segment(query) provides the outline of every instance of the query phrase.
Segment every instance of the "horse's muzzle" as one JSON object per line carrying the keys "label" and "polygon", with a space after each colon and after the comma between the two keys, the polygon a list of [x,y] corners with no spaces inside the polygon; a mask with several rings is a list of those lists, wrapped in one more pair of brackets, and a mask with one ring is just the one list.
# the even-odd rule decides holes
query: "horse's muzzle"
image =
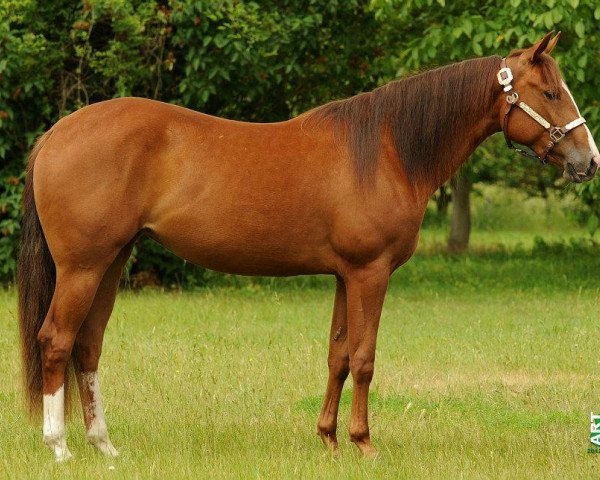
{"label": "horse's muzzle", "polygon": [[575,166],[571,163],[567,162],[563,175],[563,177],[572,182],[576,183],[580,183],[591,180],[595,175],[598,169],[598,164],[594,158],[592,158],[589,165],[587,169],[584,173],[577,173]]}

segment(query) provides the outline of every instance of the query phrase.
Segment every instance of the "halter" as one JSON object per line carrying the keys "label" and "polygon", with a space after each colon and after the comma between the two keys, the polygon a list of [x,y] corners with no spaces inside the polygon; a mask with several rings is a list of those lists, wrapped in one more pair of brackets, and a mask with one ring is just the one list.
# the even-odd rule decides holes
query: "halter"
{"label": "halter", "polygon": [[[513,77],[511,69],[507,65],[506,58],[502,58],[502,66],[497,75],[499,84],[504,87],[504,92],[508,92],[513,91],[506,96],[507,106],[504,117],[503,126],[503,130],[505,141],[507,146],[522,155],[529,158],[539,159],[542,164],[546,164],[548,156],[553,149],[569,132],[577,127],[586,123],[586,120],[581,116],[562,127],[557,126],[553,126],[542,116],[524,102],[519,101],[519,96],[517,92],[513,90],[512,83]],[[548,131],[550,139],[541,156],[519,148],[515,147],[508,136],[508,130],[509,114],[516,105],[546,130]]]}

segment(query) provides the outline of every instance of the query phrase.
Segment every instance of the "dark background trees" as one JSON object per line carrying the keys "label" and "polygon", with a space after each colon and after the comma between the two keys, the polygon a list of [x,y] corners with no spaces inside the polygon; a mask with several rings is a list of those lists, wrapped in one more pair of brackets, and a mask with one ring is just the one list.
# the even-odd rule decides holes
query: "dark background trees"
{"label": "dark background trees", "polygon": [[[87,104],[118,96],[137,95],[175,103],[212,114],[249,121],[279,121],[335,98],[346,97],[419,70],[475,56],[506,53],[512,49],[532,42],[553,28],[564,31],[556,56],[591,127],[600,124],[598,48],[600,43],[595,27],[600,17],[600,7],[592,0],[501,1],[387,0],[263,0],[259,1],[237,0],[85,0],[81,3],[63,0],[0,0],[0,280],[11,281],[14,271],[19,232],[20,199],[26,155],[36,137],[64,115]],[[496,139],[481,147],[463,173],[464,179],[452,182],[462,200],[454,205],[466,205],[473,182],[501,183],[526,189],[531,195],[541,195],[561,184],[555,171],[514,159]],[[211,274],[191,268],[147,241],[136,249],[134,271],[153,272],[161,282],[193,283],[207,281]],[[591,228],[598,222],[597,182],[579,188],[583,204],[588,208]],[[450,187],[437,194],[441,210],[448,206]],[[467,239],[464,227],[455,250],[462,250]],[[462,228],[469,210],[454,214]]]}

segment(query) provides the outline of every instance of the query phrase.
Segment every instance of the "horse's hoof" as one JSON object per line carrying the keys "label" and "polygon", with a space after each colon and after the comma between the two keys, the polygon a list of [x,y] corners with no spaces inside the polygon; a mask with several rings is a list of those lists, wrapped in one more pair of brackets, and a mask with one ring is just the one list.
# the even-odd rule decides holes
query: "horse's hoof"
{"label": "horse's hoof", "polygon": [[56,463],[62,463],[67,461],[73,457],[73,456],[66,446],[64,449],[55,450],[55,459]]}
{"label": "horse's hoof", "polygon": [[103,454],[107,456],[116,457],[119,455],[118,450],[114,447],[109,439],[92,439],[88,438],[89,443],[97,449]]}
{"label": "horse's hoof", "polygon": [[369,446],[365,448],[361,448],[361,451],[365,459],[374,460],[378,457],[379,453],[378,452],[374,447],[370,446]]}
{"label": "horse's hoof", "polygon": [[53,451],[55,458],[55,462],[60,463],[69,460],[73,456],[69,450],[66,443],[66,439],[63,433],[59,435],[45,435],[43,440],[46,445]]}
{"label": "horse's hoof", "polygon": [[364,441],[356,441],[354,442],[357,446],[365,459],[376,459],[378,455],[378,451],[373,447],[369,440]]}
{"label": "horse's hoof", "polygon": [[337,438],[335,434],[329,434],[322,432],[318,432],[319,435],[324,445],[327,449],[332,455],[337,455],[338,449],[338,443]]}

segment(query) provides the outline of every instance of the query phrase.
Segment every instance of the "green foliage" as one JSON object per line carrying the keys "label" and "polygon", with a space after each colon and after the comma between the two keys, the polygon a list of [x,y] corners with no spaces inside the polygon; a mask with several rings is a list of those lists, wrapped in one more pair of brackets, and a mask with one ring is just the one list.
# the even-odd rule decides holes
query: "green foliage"
{"label": "green foliage", "polygon": [[600,219],[600,183],[596,178],[593,181],[583,184],[577,186],[577,190],[580,196],[582,203],[589,209],[588,227],[590,235],[594,235],[598,227],[598,219]]}
{"label": "green foliage", "polygon": [[0,179],[0,184],[1,188],[0,193],[0,279],[10,277],[15,270],[16,266],[16,261],[19,229],[20,209],[20,205],[22,190],[22,183],[23,177],[10,176],[5,178]]}
{"label": "green foliage", "polygon": [[181,50],[182,79],[179,85],[180,99],[185,105],[202,110],[240,119],[260,121],[273,121],[285,119],[332,98],[348,96],[375,85],[374,70],[368,60],[377,58],[374,39],[377,25],[363,0],[334,0],[324,5],[320,0],[244,2],[227,0],[222,2],[175,2],[173,9],[173,22],[175,29],[172,45]]}
{"label": "green foliage", "polygon": [[470,162],[464,165],[461,173],[469,176],[472,182],[484,182],[490,184],[500,184],[512,188],[519,188],[529,196],[547,198],[550,191],[570,192],[570,189],[565,189],[565,183],[562,179],[561,172],[553,166],[543,166],[539,162],[521,157],[507,149],[503,135],[500,133],[485,141],[482,146],[475,151]]}
{"label": "green foliage", "polygon": [[[245,120],[264,121],[281,120],[334,98],[344,97],[375,87],[382,50],[376,46],[377,23],[365,0],[335,0],[330,2],[289,0],[279,1],[195,0],[87,0],[77,3],[60,0],[0,0],[0,179],[0,281],[12,279],[19,231],[19,196],[23,186],[21,174],[26,156],[36,138],[59,118],[84,105],[118,96],[136,95],[180,104],[212,114]],[[131,267],[134,274],[141,269],[149,270],[165,284],[197,285],[205,283],[211,274],[192,268],[149,242],[139,245]],[[19,183],[6,182],[5,178],[19,178]]]}

